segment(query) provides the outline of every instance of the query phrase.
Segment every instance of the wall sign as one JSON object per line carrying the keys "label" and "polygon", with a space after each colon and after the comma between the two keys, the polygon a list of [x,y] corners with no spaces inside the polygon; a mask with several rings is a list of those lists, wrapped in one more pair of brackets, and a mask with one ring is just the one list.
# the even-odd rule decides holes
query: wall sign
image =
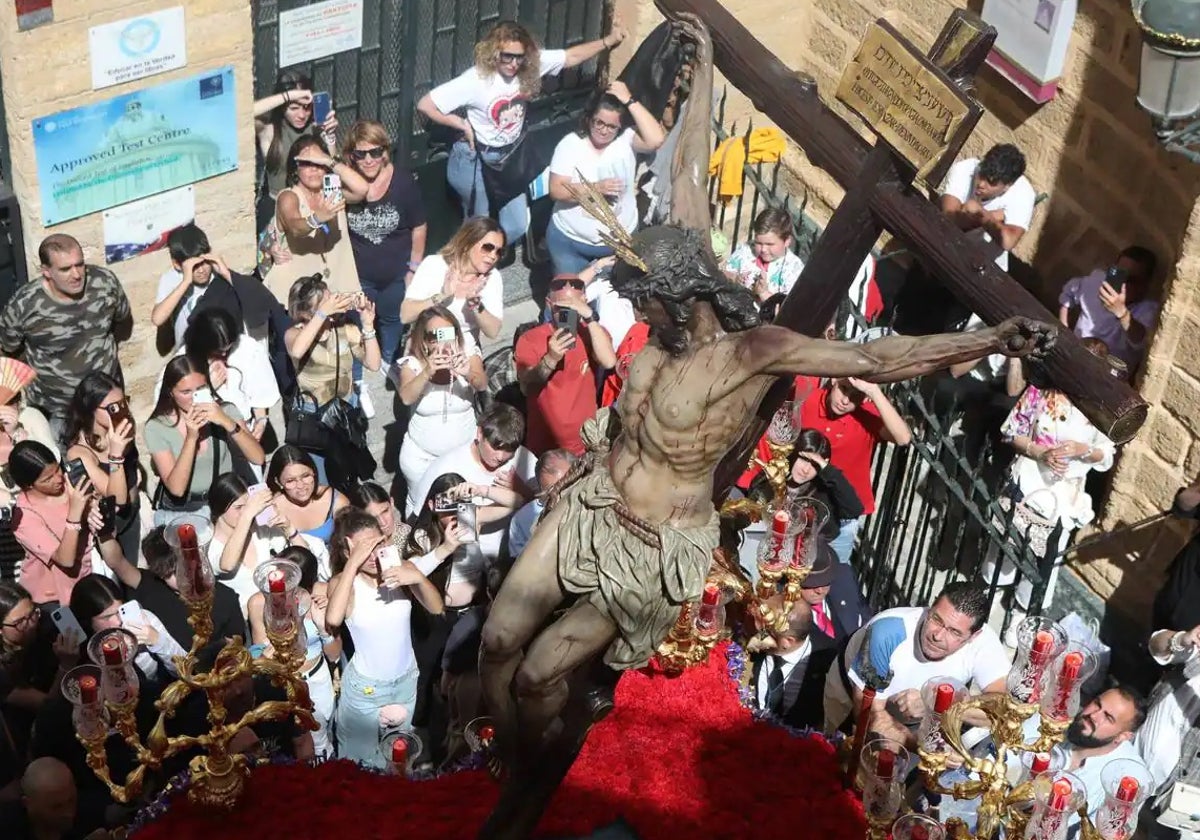
{"label": "wall sign", "polygon": [[100,89],[183,67],[187,64],[184,7],[175,7],[90,28],[92,89]]}
{"label": "wall sign", "polygon": [[33,120],[33,131],[43,224],[49,226],[237,169],[239,121],[236,114],[233,67],[226,67]]}
{"label": "wall sign", "polygon": [[194,187],[190,185],[103,211],[103,232],[106,263],[111,264],[165,248],[168,235],[177,228],[194,221],[195,217]]}
{"label": "wall sign", "polygon": [[53,15],[52,0],[15,0],[15,5],[19,31],[25,31],[53,21]]}
{"label": "wall sign", "polygon": [[359,48],[362,44],[363,14],[363,0],[327,0],[322,2],[282,12],[278,16],[279,67],[283,68]]}
{"label": "wall sign", "polygon": [[986,62],[1035,102],[1044,104],[1057,94],[1058,81],[1063,71],[1077,7],[1077,0],[984,0],[982,18],[997,29],[998,38]]}

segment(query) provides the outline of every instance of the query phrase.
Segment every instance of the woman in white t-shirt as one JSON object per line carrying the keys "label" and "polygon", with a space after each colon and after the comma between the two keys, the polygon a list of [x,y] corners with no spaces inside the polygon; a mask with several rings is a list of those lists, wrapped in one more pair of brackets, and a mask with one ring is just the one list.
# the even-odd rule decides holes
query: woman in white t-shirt
{"label": "woman in white t-shirt", "polygon": [[[418,110],[432,121],[463,133],[450,152],[446,178],[462,200],[465,217],[490,214],[482,173],[482,165],[497,166],[512,152],[523,136],[527,103],[540,93],[542,78],[578,65],[623,42],[626,32],[617,28],[600,40],[582,43],[565,50],[542,50],[527,29],[514,21],[500,21],[475,47],[475,64],[455,78],[434,88],[418,102]],[[523,236],[528,224],[527,201],[522,193],[499,210],[498,217],[510,243]],[[466,117],[454,113],[465,108]]]}
{"label": "woman in white t-shirt", "polygon": [[433,306],[443,306],[453,314],[460,327],[479,343],[481,334],[494,339],[503,328],[503,283],[500,272],[495,267],[504,249],[505,235],[498,224],[487,216],[478,216],[466,220],[452,238],[437,254],[428,256],[422,261],[407,288],[400,312],[402,324],[412,324],[421,313]]}
{"label": "woman in white t-shirt", "polygon": [[[636,201],[636,154],[654,152],[665,140],[664,128],[630,93],[626,85],[618,80],[585,111],[579,130],[563,138],[556,147],[550,167],[549,194],[556,201],[547,234],[547,245],[556,273],[577,274],[593,261],[613,253],[601,238],[604,226],[576,202],[571,186],[586,178],[608,200],[625,230],[632,231],[637,227],[638,213]],[[634,127],[624,129],[626,114],[633,119]]]}
{"label": "woman in white t-shirt", "polygon": [[398,361],[400,399],[410,410],[410,419],[399,457],[400,467],[408,487],[415,484],[435,458],[469,443],[474,437],[476,426],[474,399],[476,392],[487,389],[487,378],[479,348],[469,334],[464,334],[454,315],[442,306],[434,306],[422,312],[415,322],[409,341],[408,355]]}

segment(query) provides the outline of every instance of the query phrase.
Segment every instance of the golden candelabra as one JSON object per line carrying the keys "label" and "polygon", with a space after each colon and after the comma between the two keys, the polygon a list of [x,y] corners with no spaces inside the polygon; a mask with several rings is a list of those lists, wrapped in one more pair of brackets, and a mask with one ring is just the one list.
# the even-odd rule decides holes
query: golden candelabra
{"label": "golden candelabra", "polygon": [[[89,644],[89,655],[96,664],[79,666],[64,678],[63,691],[74,707],[73,718],[77,737],[87,751],[87,764],[120,803],[128,803],[140,796],[148,772],[161,770],[165,761],[183,752],[196,749],[205,751],[190,760],[189,800],[200,806],[229,809],[237,802],[249,773],[246,756],[230,750],[231,739],[244,728],[294,715],[302,728],[317,730],[307,686],[300,672],[305,659],[305,641],[297,595],[300,572],[298,565],[282,559],[261,563],[254,578],[265,596],[264,617],[274,658],[253,658],[239,636],[224,644],[208,672],[199,672],[199,652],[209,644],[213,628],[211,612],[215,582],[207,558],[207,545],[211,538],[211,525],[201,517],[182,515],[168,525],[166,535],[177,557],[177,590],[187,605],[194,638],[188,654],[173,658],[179,678],[167,686],[155,702],[159,718],[144,739],[137,727],[138,681],[133,662],[139,646],[130,632],[119,627],[98,633]],[[286,692],[286,700],[262,702],[234,721],[227,720],[226,692],[241,680],[264,676]],[[207,699],[209,732],[197,735],[167,735],[167,723],[193,692],[203,692]],[[137,765],[120,784],[113,780],[105,747],[112,728],[133,751]]]}
{"label": "golden candelabra", "polygon": [[[926,791],[959,800],[978,800],[974,834],[960,818],[949,818],[943,827],[928,817],[920,817],[937,830],[922,829],[921,837],[961,840],[992,840],[999,836],[1056,840],[1065,837],[1071,817],[1078,814],[1082,840],[1124,840],[1134,834],[1138,807],[1151,788],[1149,776],[1134,777],[1136,763],[1125,762],[1104,780],[1106,799],[1094,825],[1087,812],[1088,794],[1081,780],[1063,770],[1067,758],[1058,748],[1080,705],[1079,691],[1096,663],[1092,651],[1069,642],[1060,626],[1037,616],[1025,619],[1018,629],[1018,649],[1005,693],[969,697],[964,685],[951,679],[931,678],[921,691],[926,713],[917,737],[920,775]],[[876,773],[879,752],[891,753],[886,765],[900,767],[904,748],[879,739],[863,747],[859,782],[862,786],[870,840],[919,836],[893,830],[903,810],[898,788],[902,787],[903,772]],[[964,727],[984,727],[990,732],[995,754],[979,758],[964,744]],[[960,769],[965,780],[945,784],[943,774],[950,769]],[[1029,723],[1036,713],[1040,717],[1034,734]]]}

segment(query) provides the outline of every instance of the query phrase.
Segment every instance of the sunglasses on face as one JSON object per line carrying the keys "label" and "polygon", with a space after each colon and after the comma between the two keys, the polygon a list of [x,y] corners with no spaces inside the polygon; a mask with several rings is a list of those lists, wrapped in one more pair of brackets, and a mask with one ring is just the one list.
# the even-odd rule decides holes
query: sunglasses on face
{"label": "sunglasses on face", "polygon": [[479,246],[483,253],[488,254],[494,253],[500,250],[501,246],[488,242],[482,242]]}
{"label": "sunglasses on face", "polygon": [[580,291],[584,291],[586,287],[584,281],[577,279],[558,279],[551,281],[549,287],[551,291],[559,291],[565,288],[570,287]]}
{"label": "sunglasses on face", "polygon": [[500,63],[511,63],[524,64],[526,60],[526,53],[499,52],[499,59]]}
{"label": "sunglasses on face", "polygon": [[385,152],[385,149],[381,147],[374,147],[366,149],[355,149],[350,152],[352,159],[361,161],[369,157],[372,159],[381,159]]}

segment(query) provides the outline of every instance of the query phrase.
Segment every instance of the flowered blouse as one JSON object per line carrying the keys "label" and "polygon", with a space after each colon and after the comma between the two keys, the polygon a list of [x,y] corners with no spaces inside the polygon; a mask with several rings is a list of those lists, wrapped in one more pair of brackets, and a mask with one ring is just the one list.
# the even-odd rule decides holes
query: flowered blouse
{"label": "flowered blouse", "polygon": [[753,286],[754,278],[759,273],[765,273],[772,294],[789,292],[803,270],[804,263],[796,254],[788,250],[778,259],[764,265],[758,261],[751,246],[743,242],[733,253],[726,264],[726,270],[741,275],[748,288]]}

